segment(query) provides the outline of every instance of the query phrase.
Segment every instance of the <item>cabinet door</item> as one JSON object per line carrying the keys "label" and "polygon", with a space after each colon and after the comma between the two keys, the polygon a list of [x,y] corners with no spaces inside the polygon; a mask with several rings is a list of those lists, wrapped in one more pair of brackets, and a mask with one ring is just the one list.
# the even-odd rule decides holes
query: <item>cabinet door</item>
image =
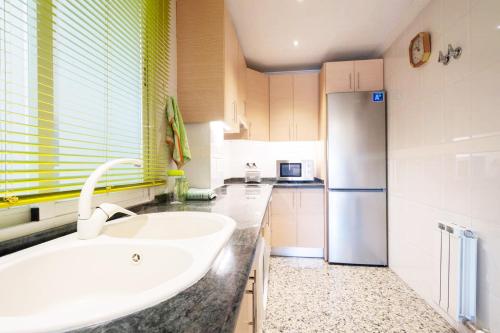
{"label": "cabinet door", "polygon": [[319,112],[319,73],[296,74],[294,77],[294,89],[293,94],[294,118],[293,139],[299,141],[313,141],[318,140]]}
{"label": "cabinet door", "polygon": [[269,79],[270,89],[270,141],[287,141],[291,140],[292,134],[292,128],[293,102],[293,76],[281,74],[279,75],[270,75]]}
{"label": "cabinet door", "polygon": [[250,140],[269,141],[269,79],[268,75],[250,69],[246,69],[246,85],[247,89],[246,108],[246,114],[249,124],[249,132],[248,136]]}
{"label": "cabinet door", "polygon": [[297,204],[297,247],[320,248],[324,248],[324,223],[325,219],[324,212],[324,194],[322,189],[301,189],[296,191],[298,195]]}
{"label": "cabinet door", "polygon": [[295,198],[295,189],[275,189],[273,192],[273,200],[271,204],[271,229],[272,227],[271,238],[273,247],[291,247],[296,246],[296,233]]}
{"label": "cabinet door", "polygon": [[270,247],[271,245],[271,234],[272,234],[271,230],[270,219],[270,215],[269,208],[267,208],[264,217],[264,224],[262,227],[262,236],[264,240],[266,247]]}
{"label": "cabinet door", "polygon": [[254,262],[255,271],[254,282],[253,296],[254,306],[253,318],[254,328],[254,332],[262,332],[265,315],[264,308],[264,273],[265,275],[264,266],[265,244],[262,239],[259,239],[257,245]]}
{"label": "cabinet door", "polygon": [[345,61],[343,62],[330,62],[325,64],[325,85],[326,93],[341,92],[350,92],[354,91],[354,61]]}
{"label": "cabinet door", "polygon": [[227,126],[229,127],[228,132],[239,132],[238,113],[238,99],[237,97],[238,93],[237,89],[238,73],[237,69],[238,57],[238,42],[236,33],[229,14],[225,11],[224,31],[225,33],[225,57],[224,61],[225,75],[225,82],[224,93],[225,99],[224,120]]}
{"label": "cabinet door", "polygon": [[195,123],[225,120],[225,111],[226,107],[225,98],[225,53],[224,49],[225,29],[224,17],[225,11],[224,1],[216,1],[182,0],[177,3],[176,21],[177,43],[177,86],[179,106],[182,111],[182,116],[185,123]]}
{"label": "cabinet door", "polygon": [[280,188],[276,188],[272,191],[271,214],[272,219],[271,223],[274,223],[274,219],[273,219],[275,215],[280,215],[289,214],[293,215],[295,210],[295,200],[294,195],[295,189]]}
{"label": "cabinet door", "polygon": [[381,90],[384,88],[383,81],[383,59],[374,59],[372,60],[354,61],[355,83],[355,91],[368,91]]}
{"label": "cabinet door", "polygon": [[244,55],[240,45],[238,42],[237,66],[237,107],[238,115],[244,117],[246,116],[246,101],[247,97],[246,76],[246,63]]}
{"label": "cabinet door", "polygon": [[237,333],[253,333],[254,331],[253,321],[254,305],[253,298],[253,294],[246,292],[246,290],[242,300],[240,307],[237,321],[236,326],[234,332]]}

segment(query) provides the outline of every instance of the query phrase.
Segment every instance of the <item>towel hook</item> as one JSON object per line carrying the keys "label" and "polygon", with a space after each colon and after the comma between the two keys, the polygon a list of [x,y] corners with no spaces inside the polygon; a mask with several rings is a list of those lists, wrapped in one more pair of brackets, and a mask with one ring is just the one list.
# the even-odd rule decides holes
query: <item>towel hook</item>
{"label": "towel hook", "polygon": [[458,59],[461,56],[462,52],[462,48],[459,46],[455,48],[450,44],[448,44],[448,56],[452,56],[454,59]]}

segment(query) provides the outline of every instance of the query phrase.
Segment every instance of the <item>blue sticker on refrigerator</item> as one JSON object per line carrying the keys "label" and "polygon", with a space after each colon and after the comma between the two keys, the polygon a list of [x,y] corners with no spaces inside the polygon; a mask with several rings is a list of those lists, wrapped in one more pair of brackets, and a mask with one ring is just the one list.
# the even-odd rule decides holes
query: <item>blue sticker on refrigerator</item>
{"label": "blue sticker on refrigerator", "polygon": [[373,92],[372,95],[372,102],[379,103],[384,102],[384,92]]}

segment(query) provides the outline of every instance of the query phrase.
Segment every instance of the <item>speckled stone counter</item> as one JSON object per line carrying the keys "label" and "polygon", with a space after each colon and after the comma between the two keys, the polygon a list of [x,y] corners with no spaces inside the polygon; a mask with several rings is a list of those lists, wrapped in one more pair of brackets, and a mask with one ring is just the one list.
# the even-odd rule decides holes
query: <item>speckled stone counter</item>
{"label": "speckled stone counter", "polygon": [[[275,178],[262,178],[262,182],[259,184],[266,184],[271,185],[275,188],[324,188],[324,183],[322,179],[316,178],[312,181],[279,181]],[[244,184],[244,178],[230,178],[225,180],[225,184]]]}
{"label": "speckled stone counter", "polygon": [[221,187],[217,191],[217,199],[210,201],[190,201],[184,204],[176,205],[166,203],[154,202],[130,208],[137,213],[141,214],[170,211],[199,211],[220,213],[232,217],[237,223],[236,229],[225,247],[220,252],[209,272],[197,283],[175,296],[159,304],[115,320],[74,331],[79,333],[88,332],[187,332],[191,333],[232,332],[236,322],[239,307],[251,269],[257,241],[264,215],[272,190],[272,186],[264,185],[233,185]]}
{"label": "speckled stone counter", "polygon": [[[217,198],[211,201],[189,201],[184,204],[176,205],[155,201],[129,208],[139,214],[174,211],[198,211],[219,213],[232,217],[237,223],[236,228],[227,245],[222,249],[209,272],[197,283],[175,296],[161,303],[118,319],[73,331],[78,333],[89,332],[187,332],[191,333],[232,332],[235,325],[240,304],[251,269],[257,241],[268,202],[271,195],[272,185],[236,185],[224,186],[216,190]],[[10,241],[2,247],[5,254],[76,231],[74,223],[54,232],[48,231]]]}
{"label": "speckled stone counter", "polygon": [[215,332],[232,332],[236,322],[239,307],[250,272],[263,217],[270,197],[272,188],[268,185],[231,185],[217,189],[217,199],[212,201],[191,201],[181,205],[161,204],[155,202],[133,208],[134,211],[140,214],[169,211],[199,211],[220,213],[232,217],[237,223],[237,227],[225,248],[220,252],[211,269],[200,281],[176,296],[157,305],[110,322],[79,330],[76,332],[187,332],[191,333],[200,332],[206,333]]}

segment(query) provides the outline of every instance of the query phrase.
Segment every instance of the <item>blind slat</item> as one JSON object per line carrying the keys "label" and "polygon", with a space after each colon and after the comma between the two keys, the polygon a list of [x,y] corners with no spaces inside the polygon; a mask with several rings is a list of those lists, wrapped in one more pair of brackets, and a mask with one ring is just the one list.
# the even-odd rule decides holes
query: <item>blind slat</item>
{"label": "blind slat", "polygon": [[0,208],[76,196],[88,175],[99,165],[110,159],[127,157],[144,159],[144,168],[121,166],[109,171],[99,182],[102,191],[112,191],[151,186],[164,182],[168,162],[167,153],[157,146],[163,142],[158,131],[163,124],[168,78],[168,48],[169,0],[77,0],[73,1],[53,0],[0,0],[0,126],[0,200]]}

